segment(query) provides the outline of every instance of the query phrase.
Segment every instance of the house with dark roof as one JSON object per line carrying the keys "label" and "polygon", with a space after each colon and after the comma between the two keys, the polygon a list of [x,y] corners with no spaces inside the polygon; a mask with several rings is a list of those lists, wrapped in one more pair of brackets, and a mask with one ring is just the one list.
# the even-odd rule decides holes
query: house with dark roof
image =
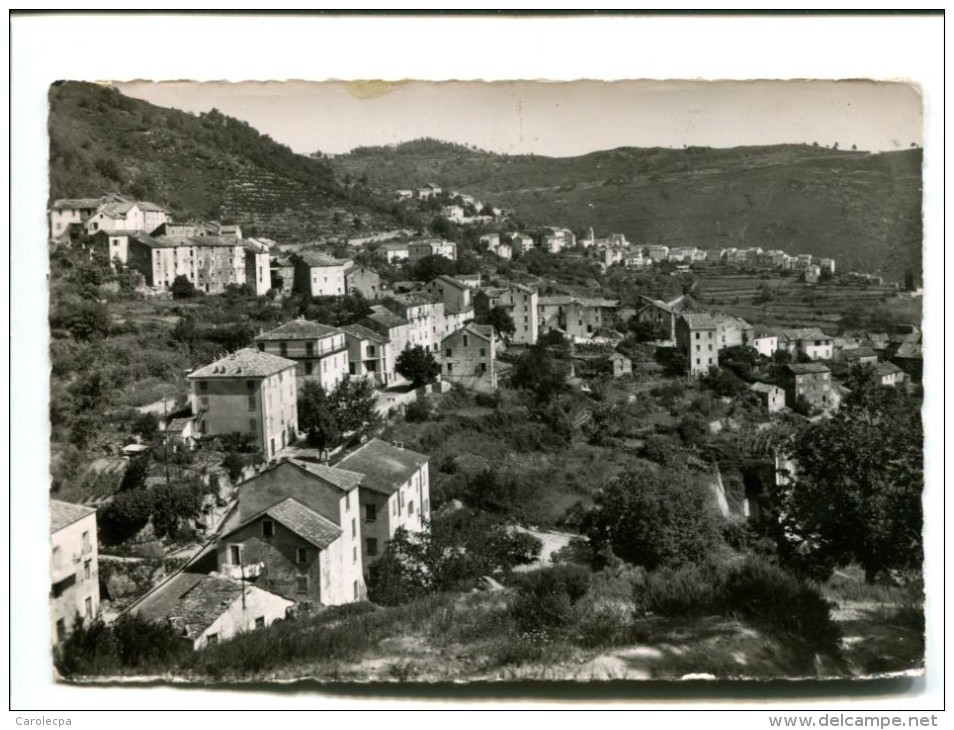
{"label": "house with dark roof", "polygon": [[883,385],[888,386],[893,386],[904,383],[905,373],[899,366],[892,362],[882,362],[874,365],[879,382]]}
{"label": "house with dark roof", "polygon": [[254,338],[259,351],[296,361],[296,375],[300,387],[307,380],[317,381],[328,393],[348,374],[348,350],[345,335],[341,329],[300,318],[263,333]]}
{"label": "house with dark roof", "polygon": [[84,228],[85,223],[108,199],[104,197],[82,198],[56,199],[49,210],[50,228],[50,239],[58,239],[72,231],[80,232]]}
{"label": "house with dark roof", "polygon": [[86,506],[54,500],[50,500],[51,572],[50,608],[51,612],[51,638],[54,645],[63,641],[73,629],[78,618],[85,624],[98,617],[100,604],[96,510]]}
{"label": "house with dark roof", "polygon": [[441,343],[441,374],[442,380],[453,383],[457,383],[477,392],[490,393],[496,392],[497,382],[495,367],[495,358],[497,343],[495,332],[492,326],[471,323],[444,338]]}
{"label": "house with dark roof", "polygon": [[191,408],[195,415],[194,432],[197,437],[203,437],[236,432],[253,435],[266,459],[273,459],[298,436],[296,362],[292,360],[250,348],[244,348],[194,371],[187,376],[191,386]]}
{"label": "house with dark roof", "polygon": [[683,312],[701,311],[701,306],[690,295],[682,295],[668,301],[664,301],[644,296],[640,297],[641,303],[636,312],[637,322],[655,325],[667,334],[666,339],[675,341],[676,319]]}
{"label": "house with dark roof", "polygon": [[294,601],[246,581],[199,573],[179,572],[155,588],[129,608],[129,613],[151,622],[169,622],[178,632],[185,643],[197,650],[231,638],[237,634],[267,627],[277,620],[285,618],[288,608],[294,605]]}
{"label": "house with dark roof", "polygon": [[144,201],[137,201],[110,195],[111,199],[103,203],[85,222],[85,227],[88,233],[92,234],[99,231],[112,232],[124,230],[143,230],[151,232],[155,230],[167,220],[167,213],[165,209],[155,204]]}
{"label": "house with dark roof", "polygon": [[373,437],[356,450],[339,461],[334,467],[358,473],[363,476],[358,489],[363,521],[361,529],[364,537],[364,558],[366,567],[372,565],[399,527],[413,534],[425,530],[425,522],[430,519],[429,478],[429,456]]}
{"label": "house with dark roof", "polygon": [[453,314],[468,313],[472,318],[474,307],[472,286],[453,277],[442,275],[427,284],[425,289],[444,303],[444,310],[446,314]]}
{"label": "house with dark roof", "polygon": [[390,342],[392,355],[396,358],[405,348],[409,344],[411,326],[408,320],[382,305],[372,305],[371,313],[357,323],[384,337]]}
{"label": "house with dark roof", "polygon": [[353,262],[349,259],[336,259],[325,254],[311,251],[307,251],[292,256],[295,263],[295,281],[294,288],[296,292],[312,297],[323,296],[341,296],[347,293],[346,272],[353,267]]}
{"label": "house with dark roof", "polygon": [[846,365],[848,369],[868,365],[876,365],[879,361],[877,353],[871,347],[858,347],[856,348],[847,348],[841,351],[840,357]]}
{"label": "house with dark roof", "polygon": [[922,381],[923,367],[923,362],[922,345],[919,343],[909,342],[905,342],[898,347],[890,361],[897,365],[910,377],[913,382],[918,383]]}
{"label": "house with dark roof", "polygon": [[366,596],[362,555],[363,516],[358,489],[365,476],[352,470],[296,459],[287,459],[240,484],[237,505],[226,519],[216,546],[218,571],[227,577],[251,579],[257,585],[296,601],[305,600],[326,605],[336,605],[362,599]]}
{"label": "house with dark roof", "polygon": [[785,365],[781,371],[780,384],[786,395],[786,405],[793,409],[803,399],[810,407],[824,410],[828,410],[837,406],[838,402],[832,391],[831,372],[828,367],[819,363],[795,363]]}

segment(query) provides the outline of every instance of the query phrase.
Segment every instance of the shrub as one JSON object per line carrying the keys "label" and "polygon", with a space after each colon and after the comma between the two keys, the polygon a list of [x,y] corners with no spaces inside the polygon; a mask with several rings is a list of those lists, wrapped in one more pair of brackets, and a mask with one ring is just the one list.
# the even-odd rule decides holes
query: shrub
{"label": "shrub", "polygon": [[562,627],[570,621],[573,605],[585,595],[591,581],[591,573],[581,566],[565,565],[538,571],[530,574],[518,585],[516,595],[512,598],[509,609],[519,629],[525,631],[543,630]]}
{"label": "shrub", "polygon": [[686,565],[675,568],[669,567],[662,567],[648,574],[644,588],[637,587],[635,596],[639,604],[644,610],[654,613],[671,616],[697,616],[721,613],[723,608],[723,600],[720,577],[715,567],[710,564]]}

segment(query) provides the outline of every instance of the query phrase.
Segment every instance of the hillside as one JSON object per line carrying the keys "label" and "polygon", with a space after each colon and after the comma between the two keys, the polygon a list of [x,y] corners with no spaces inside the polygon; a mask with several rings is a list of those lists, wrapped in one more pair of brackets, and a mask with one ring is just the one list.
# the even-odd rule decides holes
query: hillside
{"label": "hillside", "polygon": [[516,209],[519,218],[529,223],[557,223],[574,227],[594,227],[598,233],[623,232],[633,242],[710,246],[759,246],[835,257],[841,270],[856,269],[881,273],[893,280],[901,280],[906,269],[921,272],[921,149],[876,154],[798,145],[720,149],[703,148],[667,149],[622,148],[569,158],[500,155],[430,140],[420,140],[395,147],[360,148],[331,161],[340,174],[365,175],[371,184],[385,189],[406,188],[431,182],[475,195],[488,202]]}
{"label": "hillside", "polygon": [[65,197],[90,197],[106,191],[122,192],[170,207],[178,215],[238,221],[246,230],[246,234],[273,237],[286,241],[343,231],[359,216],[362,226],[387,225],[390,220],[385,203],[381,205],[367,188],[342,184],[325,162],[299,155],[244,123],[214,111],[197,116],[124,96],[114,89],[86,83],[66,82],[53,85],[50,90],[50,200]]}

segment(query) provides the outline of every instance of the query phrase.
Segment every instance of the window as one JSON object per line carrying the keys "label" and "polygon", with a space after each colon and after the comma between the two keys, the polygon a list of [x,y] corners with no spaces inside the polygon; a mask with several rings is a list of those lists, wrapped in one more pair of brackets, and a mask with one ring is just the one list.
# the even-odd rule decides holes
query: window
{"label": "window", "polygon": [[248,398],[248,411],[256,411],[256,399],[255,395],[249,395]]}
{"label": "window", "polygon": [[467,335],[463,335],[463,345],[465,348],[469,346],[469,339]]}
{"label": "window", "polygon": [[249,392],[254,392],[255,388],[255,381],[246,381],[246,385],[248,393]]}
{"label": "window", "polygon": [[366,538],[366,551],[369,556],[376,556],[378,553],[378,542],[376,538]]}
{"label": "window", "polygon": [[701,362],[699,358],[696,359],[696,364],[699,365],[701,364]]}
{"label": "window", "polygon": [[479,351],[479,356],[481,357],[485,357],[486,355],[486,349],[484,348],[480,348]]}
{"label": "window", "polygon": [[708,348],[711,353],[712,349],[712,347],[711,343],[708,347]]}
{"label": "window", "polygon": [[272,520],[267,519],[262,521],[262,535],[266,538],[270,538],[274,536],[274,524]]}
{"label": "window", "polygon": [[373,345],[369,345],[367,349],[368,349],[368,354],[371,358],[375,356],[375,346]]}
{"label": "window", "polygon": [[309,579],[307,575],[296,576],[296,593],[308,593]]}
{"label": "window", "polygon": [[61,618],[56,621],[56,633],[58,642],[62,642],[66,637],[66,627],[65,620]]}
{"label": "window", "polygon": [[257,423],[256,419],[249,419],[249,430],[252,434],[257,432]]}
{"label": "window", "polygon": [[352,363],[349,363],[349,373],[352,375],[356,374],[356,366],[354,362],[350,362]]}
{"label": "window", "polygon": [[240,565],[242,561],[242,545],[229,545],[229,563],[232,565]]}
{"label": "window", "polygon": [[91,552],[90,532],[85,530],[82,534],[82,552],[85,554]]}
{"label": "window", "polygon": [[85,617],[88,619],[92,619],[93,617],[92,598],[88,596],[85,600]]}
{"label": "window", "polygon": [[414,504],[413,500],[409,500],[408,505],[408,514],[409,516],[413,516],[414,512]]}
{"label": "window", "polygon": [[313,356],[314,352],[314,344],[313,342],[310,342],[306,343],[306,354],[309,356]]}
{"label": "window", "polygon": [[452,350],[451,348],[447,348],[446,351],[446,357],[452,357]]}
{"label": "window", "polygon": [[354,580],[353,587],[353,596],[355,600],[357,600],[359,595],[359,589],[358,582]]}
{"label": "window", "polygon": [[313,374],[313,363],[311,362],[306,362],[305,365],[305,375],[309,375]]}
{"label": "window", "polygon": [[696,348],[698,353],[701,349],[701,345],[697,344],[697,346]]}
{"label": "window", "polygon": [[453,366],[452,363],[446,363],[447,373],[451,373],[452,371]]}
{"label": "window", "polygon": [[422,515],[426,517],[429,513],[429,501],[426,497],[423,501],[422,508]]}
{"label": "window", "polygon": [[285,342],[281,342],[279,346],[280,350],[280,355],[284,357],[287,356],[287,343]]}
{"label": "window", "polygon": [[355,547],[353,547],[353,563],[357,563],[358,561],[358,549],[355,545]]}
{"label": "window", "polygon": [[367,504],[365,507],[365,522],[376,522],[376,505],[371,504]]}
{"label": "window", "polygon": [[480,372],[482,373],[486,373],[487,371],[487,364],[485,363],[480,363]]}
{"label": "window", "polygon": [[323,372],[327,372],[327,360],[323,360],[322,363],[322,370]]}
{"label": "window", "polygon": [[696,339],[700,339],[700,334],[701,333],[697,332],[694,334],[696,335]]}
{"label": "window", "polygon": [[264,352],[265,350],[265,345],[263,342],[259,342],[258,345],[258,350]]}
{"label": "window", "polygon": [[265,627],[265,618],[266,617],[262,616],[255,619],[255,629],[260,629]]}
{"label": "window", "polygon": [[202,391],[207,391],[208,389],[208,382],[206,381],[200,381],[199,384],[199,389]]}
{"label": "window", "polygon": [[206,645],[214,645],[218,643],[219,637],[217,633],[213,633],[208,635],[206,641]]}
{"label": "window", "polygon": [[404,495],[403,491],[399,491],[399,511],[404,508],[405,501],[404,499]]}
{"label": "window", "polygon": [[307,564],[308,560],[308,552],[307,548],[300,547],[296,549],[296,563],[300,565]]}
{"label": "window", "polygon": [[88,582],[91,578],[91,561],[87,560],[84,564],[84,580]]}
{"label": "window", "polygon": [[352,530],[352,538],[356,537],[357,530],[356,529],[356,518],[352,518],[351,524]]}

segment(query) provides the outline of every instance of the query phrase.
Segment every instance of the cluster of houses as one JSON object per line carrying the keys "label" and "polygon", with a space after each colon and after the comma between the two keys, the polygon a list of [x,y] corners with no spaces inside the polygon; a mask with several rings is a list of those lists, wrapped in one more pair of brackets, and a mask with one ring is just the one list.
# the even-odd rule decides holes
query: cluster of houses
{"label": "cluster of houses", "polygon": [[[419,188],[395,190],[395,195],[399,201],[422,200],[428,200],[443,196],[450,201],[450,205],[444,205],[441,209],[441,215],[452,222],[463,225],[488,224],[513,213],[501,208],[486,206],[474,196],[457,191],[445,191],[439,186],[432,184],[427,184]],[[489,209],[490,214],[485,213]]]}
{"label": "cluster of houses", "polygon": [[579,246],[589,250],[591,256],[597,260],[604,269],[614,265],[621,265],[627,268],[642,268],[665,262],[673,262],[678,269],[688,270],[693,265],[732,265],[760,269],[774,269],[796,272],[808,283],[816,283],[825,275],[835,275],[836,264],[833,258],[816,258],[809,254],[790,255],[779,249],[764,250],[760,247],[707,249],[694,246],[670,246],[659,244],[639,245],[629,242],[624,234],[614,233],[598,238],[590,227],[587,237],[578,239],[570,230],[557,227],[543,227],[533,236],[520,232],[489,233],[481,236],[480,243],[489,251],[504,259],[518,257],[536,248],[553,254]]}
{"label": "cluster of houses", "polygon": [[[240,485],[224,521],[204,547],[187,564],[147,592],[124,611],[150,621],[169,621],[187,645],[197,650],[242,632],[263,628],[287,616],[292,607],[334,606],[366,599],[366,581],[387,544],[400,527],[412,536],[425,530],[430,514],[428,456],[373,437],[332,465],[289,455]],[[101,615],[95,509],[53,500],[51,504],[52,562],[52,639],[55,646],[66,639],[78,620],[85,624]]]}
{"label": "cluster of houses", "polygon": [[871,365],[884,386],[896,386],[908,379],[918,383],[921,378],[921,334],[915,326],[903,326],[893,335],[869,333],[861,337],[832,337],[817,327],[782,329],[775,332],[757,330],[745,320],[720,312],[709,312],[688,294],[665,302],[645,297],[635,315],[638,321],[658,327],[665,338],[659,343],[673,345],[685,357],[688,374],[692,377],[704,375],[719,364],[719,353],[729,347],[744,345],[754,348],[762,356],[772,358],[778,350],[789,353],[793,363],[784,366],[779,385],[755,382],[751,388],[764,402],[770,413],[805,402],[813,409],[828,411],[838,407],[846,390],[832,380],[832,373],[845,376],[854,366]]}

